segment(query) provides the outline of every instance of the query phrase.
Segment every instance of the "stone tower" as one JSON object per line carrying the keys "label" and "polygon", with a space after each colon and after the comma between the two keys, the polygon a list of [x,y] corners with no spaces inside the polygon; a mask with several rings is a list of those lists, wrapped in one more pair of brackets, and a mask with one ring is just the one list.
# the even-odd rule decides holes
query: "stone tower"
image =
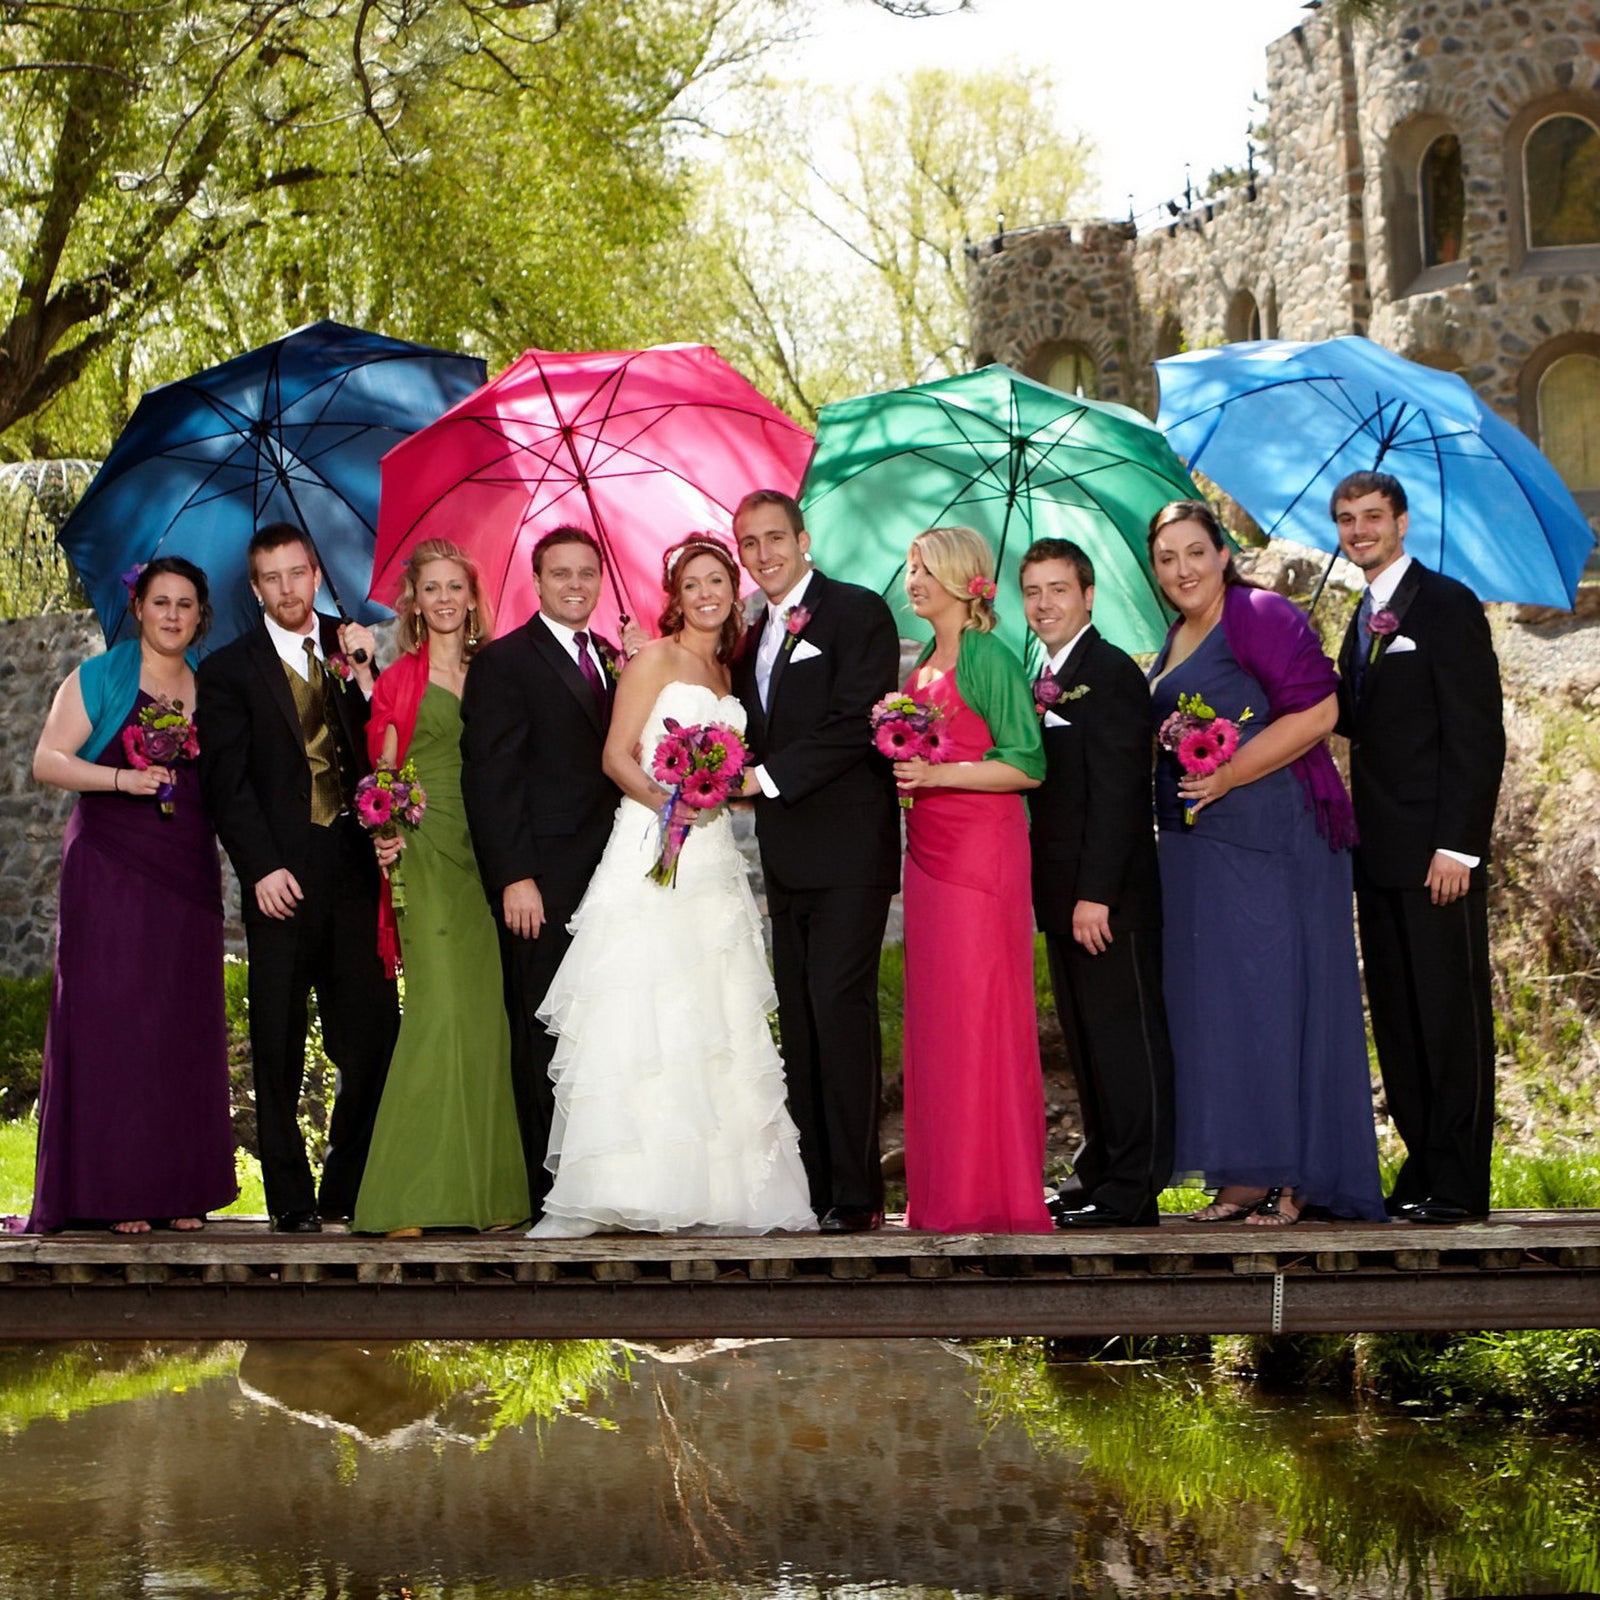
{"label": "stone tower", "polygon": [[1255,337],[1309,339],[1361,332],[1419,362],[1456,371],[1545,450],[1594,521],[1600,521],[1600,0],[1409,0],[1378,27],[1341,27],[1324,8],[1270,46],[1263,172],[1142,229],[1126,223],[1060,224],[1004,236],[969,251],[969,299],[976,360],[1001,360],[1043,380],[1155,411],[1153,359],[1182,350]]}

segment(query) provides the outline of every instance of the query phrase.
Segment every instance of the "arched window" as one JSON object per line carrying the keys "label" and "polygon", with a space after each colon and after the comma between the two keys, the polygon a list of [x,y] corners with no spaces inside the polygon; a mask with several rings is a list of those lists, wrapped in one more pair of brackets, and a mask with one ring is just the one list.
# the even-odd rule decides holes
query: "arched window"
{"label": "arched window", "polygon": [[1091,398],[1097,398],[1099,385],[1098,369],[1092,353],[1080,343],[1060,342],[1046,346],[1033,363],[1041,381],[1065,393]]}
{"label": "arched window", "polygon": [[1586,117],[1562,113],[1544,119],[1531,130],[1523,146],[1523,178],[1526,214],[1527,245],[1531,249],[1600,245],[1600,132]]}
{"label": "arched window", "polygon": [[1156,331],[1154,353],[1156,359],[1163,359],[1180,353],[1185,347],[1185,335],[1179,318],[1175,312],[1169,310],[1162,315]]}
{"label": "arched window", "polygon": [[1389,294],[1394,300],[1464,282],[1467,274],[1464,197],[1465,163],[1461,141],[1451,121],[1436,111],[1423,111],[1396,126],[1387,138],[1381,176]]}
{"label": "arched window", "polygon": [[1600,356],[1587,351],[1578,351],[1558,357],[1544,369],[1537,386],[1537,419],[1539,445],[1573,493],[1600,491]]}
{"label": "arched window", "polygon": [[1424,268],[1451,264],[1461,258],[1465,213],[1462,157],[1459,139],[1452,132],[1434,139],[1422,155],[1418,178],[1422,264]]}
{"label": "arched window", "polygon": [[1259,307],[1253,294],[1247,289],[1239,289],[1230,303],[1226,319],[1226,335],[1229,342],[1256,341],[1262,339],[1262,320]]}

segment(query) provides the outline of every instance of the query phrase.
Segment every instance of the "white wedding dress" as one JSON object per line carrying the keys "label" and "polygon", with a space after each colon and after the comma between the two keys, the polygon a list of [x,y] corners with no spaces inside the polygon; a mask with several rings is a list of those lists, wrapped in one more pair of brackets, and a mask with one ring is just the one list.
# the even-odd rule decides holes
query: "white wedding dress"
{"label": "white wedding dress", "polygon": [[[786,1110],[783,1068],[766,1020],[777,1001],[762,947],[758,914],[726,810],[692,829],[680,856],[674,888],[647,881],[660,847],[659,818],[645,806],[623,797],[603,858],[571,925],[575,936],[538,1014],[558,1039],[551,1070],[556,1105],[547,1164],[555,1179],[532,1237],[580,1237],[599,1231],[753,1234],[816,1229],[794,1123]],[[684,726],[720,720],[743,732],[746,716],[738,700],[680,680],[662,688],[641,736],[647,772],[668,716]]]}

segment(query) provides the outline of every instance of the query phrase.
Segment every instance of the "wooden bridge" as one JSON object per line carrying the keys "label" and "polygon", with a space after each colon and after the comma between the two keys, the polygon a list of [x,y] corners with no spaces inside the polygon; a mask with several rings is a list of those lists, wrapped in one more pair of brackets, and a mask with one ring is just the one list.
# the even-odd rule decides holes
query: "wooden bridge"
{"label": "wooden bridge", "polygon": [[1289,1230],[1170,1221],[1159,1228],[1012,1236],[925,1234],[894,1226],[857,1236],[689,1237],[600,1236],[580,1241],[527,1241],[519,1235],[434,1235],[405,1240],[271,1233],[262,1221],[223,1219],[198,1234],[160,1232],[129,1238],[91,1232],[0,1238],[0,1339],[443,1338],[791,1336],[1060,1336],[1240,1332],[1332,1332],[1600,1326],[1600,1211],[1499,1212],[1485,1223],[1452,1227],[1305,1222]]}

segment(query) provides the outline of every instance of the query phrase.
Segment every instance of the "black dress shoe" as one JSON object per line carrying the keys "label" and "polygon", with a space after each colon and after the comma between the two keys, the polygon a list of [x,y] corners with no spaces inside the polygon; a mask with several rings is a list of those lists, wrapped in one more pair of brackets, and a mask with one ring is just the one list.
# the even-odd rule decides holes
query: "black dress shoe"
{"label": "black dress shoe", "polygon": [[1485,1220],[1486,1213],[1472,1211],[1459,1205],[1429,1197],[1417,1202],[1404,1204],[1399,1208],[1397,1215],[1400,1220],[1422,1224],[1443,1225]]}
{"label": "black dress shoe", "polygon": [[1108,1205],[1092,1201],[1080,1206],[1048,1205],[1056,1227],[1063,1230],[1147,1226],[1158,1225],[1158,1213],[1152,1211],[1136,1216],[1131,1216]]}
{"label": "black dress shoe", "polygon": [[321,1218],[314,1212],[307,1210],[287,1213],[274,1217],[271,1224],[272,1231],[284,1233],[320,1233],[322,1228]]}
{"label": "black dress shoe", "polygon": [[858,1233],[880,1228],[883,1222],[883,1214],[862,1208],[834,1207],[824,1213],[819,1222],[819,1230],[824,1233],[845,1234]]}

